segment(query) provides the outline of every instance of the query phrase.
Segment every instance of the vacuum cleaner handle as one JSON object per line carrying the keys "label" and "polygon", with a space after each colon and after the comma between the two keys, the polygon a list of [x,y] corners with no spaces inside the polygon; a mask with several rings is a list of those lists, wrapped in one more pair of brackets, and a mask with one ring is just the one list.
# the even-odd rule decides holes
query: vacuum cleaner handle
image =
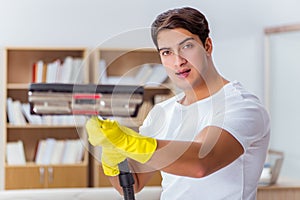
{"label": "vacuum cleaner handle", "polygon": [[[134,183],[134,179],[132,173],[130,172],[127,160],[126,158],[125,160],[118,164],[119,170],[120,170],[120,174],[118,175],[119,179],[119,183],[123,190],[124,200],[135,200],[134,189],[133,187]],[[103,116],[98,115],[98,117],[100,120],[104,120],[105,118],[101,117]]]}
{"label": "vacuum cleaner handle", "polygon": [[135,200],[134,189],[133,187],[134,183],[134,179],[132,174],[129,169],[127,160],[125,159],[124,161],[118,164],[119,170],[120,170],[119,179],[120,186],[121,186],[123,190],[124,200]]}

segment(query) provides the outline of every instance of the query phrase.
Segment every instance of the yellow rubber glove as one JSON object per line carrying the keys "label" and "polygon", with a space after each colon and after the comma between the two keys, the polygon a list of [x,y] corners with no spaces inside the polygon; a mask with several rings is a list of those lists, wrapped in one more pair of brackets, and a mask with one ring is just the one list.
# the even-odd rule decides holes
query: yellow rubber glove
{"label": "yellow rubber glove", "polygon": [[114,176],[119,175],[120,171],[119,170],[118,164],[125,160],[126,158],[124,155],[111,148],[107,148],[103,147],[102,150],[102,152],[101,161],[104,174],[108,176]]}
{"label": "yellow rubber glove", "polygon": [[119,125],[117,121],[106,119],[108,120],[101,120],[97,117],[93,117],[87,121],[86,126],[87,131],[89,136],[89,141],[92,145],[97,146],[102,146],[106,148],[116,148],[117,151],[121,153],[125,156],[135,160],[141,163],[145,163],[151,158],[157,147],[157,143],[156,139],[148,137],[143,136],[139,134],[133,130],[124,126]]}

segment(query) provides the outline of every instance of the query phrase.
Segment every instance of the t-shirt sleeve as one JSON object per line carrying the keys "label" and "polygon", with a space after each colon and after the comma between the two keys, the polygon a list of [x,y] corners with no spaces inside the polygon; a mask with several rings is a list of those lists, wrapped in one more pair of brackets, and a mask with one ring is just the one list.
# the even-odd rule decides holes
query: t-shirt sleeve
{"label": "t-shirt sleeve", "polygon": [[269,117],[267,112],[263,106],[257,101],[246,99],[241,98],[243,97],[236,97],[242,99],[235,99],[229,102],[231,103],[226,104],[222,112],[219,112],[213,115],[212,120],[210,125],[219,127],[227,131],[235,137],[241,144],[246,150],[251,144],[265,136],[269,131]]}

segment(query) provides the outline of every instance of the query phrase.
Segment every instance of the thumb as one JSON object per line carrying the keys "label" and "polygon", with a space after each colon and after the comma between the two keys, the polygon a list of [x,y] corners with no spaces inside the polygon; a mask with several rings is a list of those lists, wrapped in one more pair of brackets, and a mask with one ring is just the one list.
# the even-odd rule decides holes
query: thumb
{"label": "thumb", "polygon": [[100,120],[101,122],[101,128],[104,129],[110,129],[114,128],[117,124],[118,123],[114,120],[107,119],[105,120]]}

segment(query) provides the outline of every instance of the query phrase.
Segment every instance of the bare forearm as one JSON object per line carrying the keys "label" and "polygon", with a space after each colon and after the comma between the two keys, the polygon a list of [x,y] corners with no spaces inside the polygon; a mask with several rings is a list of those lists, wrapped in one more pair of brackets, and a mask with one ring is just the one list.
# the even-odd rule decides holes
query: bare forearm
{"label": "bare forearm", "polygon": [[[147,164],[152,167],[163,171],[169,173],[182,176],[197,177],[202,177],[205,172],[205,160],[200,160],[198,155],[201,144],[196,142],[171,141],[162,140],[158,140],[158,144],[157,149],[150,160]],[[190,170],[185,170],[188,168]]]}
{"label": "bare forearm", "polygon": [[[146,183],[147,182],[143,182],[143,180],[139,180],[138,178],[138,174],[132,173],[133,177],[135,181],[134,186],[133,184],[134,190],[135,194],[136,193],[142,190]],[[109,177],[109,180],[114,188],[122,195],[123,195],[123,190],[121,186],[120,185],[118,176],[114,176],[116,177]]]}
{"label": "bare forearm", "polygon": [[117,176],[107,176],[113,187],[122,195],[123,193],[122,187],[120,185],[119,181],[119,177]]}

